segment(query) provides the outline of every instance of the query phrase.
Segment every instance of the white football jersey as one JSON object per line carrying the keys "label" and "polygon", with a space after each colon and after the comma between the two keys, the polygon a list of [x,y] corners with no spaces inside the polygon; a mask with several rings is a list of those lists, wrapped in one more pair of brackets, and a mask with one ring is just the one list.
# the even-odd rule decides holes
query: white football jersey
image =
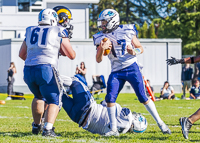
{"label": "white football jersey", "polygon": [[112,72],[120,70],[129,66],[135,62],[137,61],[137,60],[136,56],[134,56],[128,53],[126,49],[127,45],[131,45],[132,47],[131,41],[134,35],[137,35],[137,31],[135,25],[133,24],[128,24],[126,25],[119,25],[119,27],[114,31],[110,33],[106,33],[100,32],[94,35],[93,36],[94,45],[99,46],[102,39],[106,37],[109,38],[112,43],[112,47],[111,51],[108,56],[111,62],[111,66]]}
{"label": "white football jersey", "polygon": [[[89,131],[89,132],[98,134],[103,135],[109,131],[110,131],[110,120],[108,114],[107,107],[106,107],[106,103],[104,102],[105,104],[98,104],[95,102],[93,102],[91,106],[92,108],[88,118],[87,123],[85,127],[82,128]],[[132,122],[132,114],[130,110],[131,109],[126,108],[122,108],[119,104],[116,103],[116,112],[117,126],[119,133],[125,133],[130,129]]]}
{"label": "white football jersey", "polygon": [[30,66],[41,64],[50,64],[54,66],[55,67],[57,67],[58,61],[58,56],[60,48],[60,45],[62,41],[62,37],[68,37],[68,33],[66,29],[62,27],[58,26],[31,26],[26,29],[25,40],[27,47],[27,57],[25,61],[25,65]]}

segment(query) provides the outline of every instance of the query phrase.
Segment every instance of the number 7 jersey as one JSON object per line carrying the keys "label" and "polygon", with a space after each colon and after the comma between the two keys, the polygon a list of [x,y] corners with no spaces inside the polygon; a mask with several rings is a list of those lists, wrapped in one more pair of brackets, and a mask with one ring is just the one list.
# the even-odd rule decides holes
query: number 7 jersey
{"label": "number 7 jersey", "polygon": [[26,29],[25,40],[27,47],[27,57],[25,61],[25,65],[30,66],[32,66],[42,64],[50,64],[54,66],[55,67],[57,67],[58,61],[58,56],[60,48],[61,43],[62,41],[62,37],[68,37],[68,33],[66,29],[62,27],[58,26],[31,26]]}
{"label": "number 7 jersey", "polygon": [[134,24],[129,24],[125,25],[119,25],[119,27],[114,31],[110,33],[106,33],[100,32],[94,35],[93,36],[94,45],[99,46],[101,42],[102,39],[106,37],[109,38],[112,43],[112,47],[111,51],[108,56],[111,62],[111,66],[112,72],[121,70],[129,66],[135,62],[137,61],[137,60],[136,56],[134,56],[128,53],[126,49],[127,45],[131,45],[132,47],[131,41],[133,37],[133,36],[137,35],[137,30]]}

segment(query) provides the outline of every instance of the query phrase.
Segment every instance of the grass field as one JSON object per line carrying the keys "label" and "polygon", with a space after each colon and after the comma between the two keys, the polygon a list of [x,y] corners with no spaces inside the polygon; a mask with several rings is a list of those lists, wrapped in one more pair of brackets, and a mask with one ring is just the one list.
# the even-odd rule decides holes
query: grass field
{"label": "grass field", "polygon": [[[163,135],[158,127],[156,123],[148,112],[142,104],[140,104],[135,95],[131,94],[120,94],[117,101],[121,106],[130,108],[132,112],[133,111],[139,112],[143,114],[147,118],[148,124],[148,128],[144,133],[140,134],[132,133],[122,134],[118,137],[105,137],[95,134],[90,133],[78,127],[78,125],[72,122],[65,112],[61,110],[54,125],[56,127],[55,132],[61,134],[63,137],[55,138],[47,138],[40,135],[32,135],[31,130],[32,128],[31,123],[33,122],[31,112],[31,103],[32,99],[28,99],[24,101],[17,100],[7,101],[5,105],[0,105],[0,143],[17,142],[15,143],[24,142],[83,142],[90,143],[113,142],[134,142],[141,143],[152,142],[156,143],[167,142],[200,142],[200,129],[199,122],[196,122],[191,129],[189,136],[189,140],[184,139],[181,133],[181,128],[179,124],[178,119],[183,116],[187,117],[196,111],[199,107],[199,100],[168,100],[156,101],[155,104],[160,115],[164,122],[168,125],[172,132],[172,135]],[[0,96],[0,100],[3,100],[7,97],[3,96]],[[101,94],[101,97],[104,98],[105,94]],[[180,98],[181,94],[175,94]],[[99,104],[100,100],[97,101]]]}

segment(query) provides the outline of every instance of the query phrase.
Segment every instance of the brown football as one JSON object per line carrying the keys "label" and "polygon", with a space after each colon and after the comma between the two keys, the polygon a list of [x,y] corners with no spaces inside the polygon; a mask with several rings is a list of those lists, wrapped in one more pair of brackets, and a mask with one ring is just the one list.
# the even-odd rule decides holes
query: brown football
{"label": "brown football", "polygon": [[[103,54],[105,56],[106,56],[110,53],[110,49],[106,49]],[[103,40],[103,42],[106,42],[108,39],[109,41],[109,39],[105,37]]]}
{"label": "brown football", "polygon": [[3,100],[0,100],[0,104],[4,105],[5,104],[7,103]]}

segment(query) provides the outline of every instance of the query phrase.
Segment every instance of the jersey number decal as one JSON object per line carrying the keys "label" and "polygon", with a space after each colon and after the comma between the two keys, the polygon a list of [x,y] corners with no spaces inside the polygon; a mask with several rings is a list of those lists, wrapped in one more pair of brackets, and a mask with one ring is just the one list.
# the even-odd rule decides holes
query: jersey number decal
{"label": "jersey number decal", "polygon": [[[45,45],[46,41],[47,33],[49,28],[44,28],[42,32],[40,32],[40,28],[35,28],[32,32],[31,36],[30,41],[31,44],[35,44],[38,40],[38,36],[39,38],[41,34],[42,36],[41,45]],[[39,32],[41,33],[38,33]]]}
{"label": "jersey number decal", "polygon": [[126,54],[125,53],[126,41],[125,39],[120,39],[122,40],[117,40],[118,45],[122,45],[122,55]]}

